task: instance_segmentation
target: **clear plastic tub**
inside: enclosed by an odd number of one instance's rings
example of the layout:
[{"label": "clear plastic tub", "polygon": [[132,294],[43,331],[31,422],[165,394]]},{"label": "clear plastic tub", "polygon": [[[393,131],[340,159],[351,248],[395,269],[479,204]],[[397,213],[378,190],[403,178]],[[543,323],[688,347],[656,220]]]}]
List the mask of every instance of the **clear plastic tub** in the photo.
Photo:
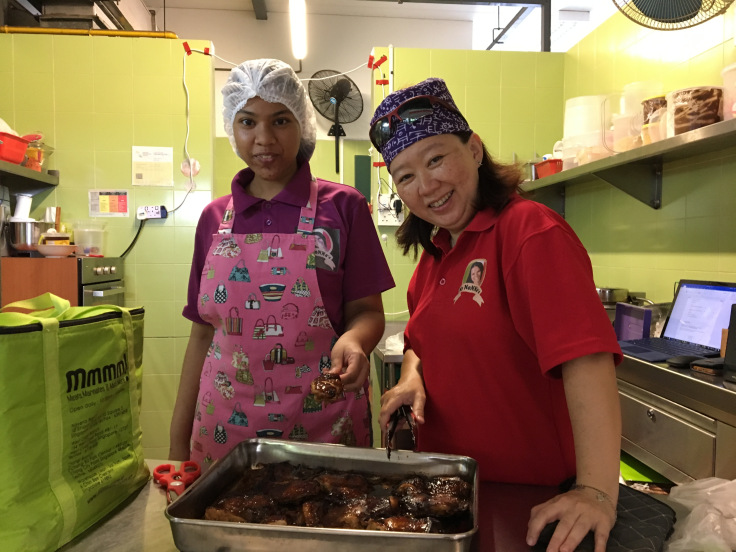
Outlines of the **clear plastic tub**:
[{"label": "clear plastic tub", "polygon": [[78,221],[74,223],[73,231],[74,233],[74,242],[78,248],[78,254],[87,256],[94,255],[104,255],[105,243],[105,223],[97,221]]},{"label": "clear plastic tub", "polygon": [[736,114],[734,111],[736,108],[736,64],[731,64],[723,69],[721,72],[721,76],[723,81],[723,120],[732,120]]},{"label": "clear plastic tub", "polygon": [[596,95],[592,96],[581,96],[568,99],[565,104],[563,139],[599,132],[610,125],[610,117],[606,117],[607,107],[607,96],[603,95]]},{"label": "clear plastic tub", "polygon": [[704,127],[722,121],[723,87],[701,86],[672,91],[666,95],[667,107],[667,137],[673,137],[689,131]]}]

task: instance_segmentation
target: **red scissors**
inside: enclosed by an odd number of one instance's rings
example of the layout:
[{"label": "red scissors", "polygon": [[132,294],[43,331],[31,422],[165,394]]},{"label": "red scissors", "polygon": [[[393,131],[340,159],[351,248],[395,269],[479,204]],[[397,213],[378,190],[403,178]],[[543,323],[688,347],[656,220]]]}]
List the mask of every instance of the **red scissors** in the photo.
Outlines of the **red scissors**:
[{"label": "red scissors", "polygon": [[185,489],[195,481],[201,474],[201,469],[198,463],[193,461],[183,461],[178,469],[172,464],[162,464],[156,467],[153,472],[154,481],[166,489],[167,493],[167,502],[170,502],[183,493]]}]

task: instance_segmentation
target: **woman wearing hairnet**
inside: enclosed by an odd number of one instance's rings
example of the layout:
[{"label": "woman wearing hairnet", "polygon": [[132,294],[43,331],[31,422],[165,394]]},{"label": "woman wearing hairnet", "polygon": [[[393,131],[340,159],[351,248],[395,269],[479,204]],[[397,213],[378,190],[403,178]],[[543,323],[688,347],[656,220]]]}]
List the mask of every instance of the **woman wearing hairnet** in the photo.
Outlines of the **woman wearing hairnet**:
[{"label": "woman wearing hairnet", "polygon": [[[355,188],[312,177],[309,162],[316,145],[315,114],[303,86],[290,66],[275,59],[250,60],[233,69],[222,91],[224,124],[235,153],[248,165],[233,178],[230,195],[215,199],[204,209],[197,226],[185,316],[192,324],[170,431],[170,460],[196,460],[205,467],[245,439],[265,436],[302,441],[330,442],[358,446],[371,446],[371,424],[367,397],[368,355],[381,338],[385,326],[381,293],[394,285],[364,198]],[[340,375],[346,393],[335,403],[319,403],[310,392],[310,381],[326,371]]]}]

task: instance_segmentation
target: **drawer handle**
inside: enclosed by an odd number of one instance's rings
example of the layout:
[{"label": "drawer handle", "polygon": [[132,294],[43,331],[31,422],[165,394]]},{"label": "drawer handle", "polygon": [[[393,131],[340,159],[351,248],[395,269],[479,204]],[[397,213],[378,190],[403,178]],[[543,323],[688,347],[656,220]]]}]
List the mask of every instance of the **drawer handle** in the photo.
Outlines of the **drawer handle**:
[{"label": "drawer handle", "polygon": [[654,409],[650,408],[648,408],[646,413],[648,418],[653,422],[656,422],[656,414]]}]

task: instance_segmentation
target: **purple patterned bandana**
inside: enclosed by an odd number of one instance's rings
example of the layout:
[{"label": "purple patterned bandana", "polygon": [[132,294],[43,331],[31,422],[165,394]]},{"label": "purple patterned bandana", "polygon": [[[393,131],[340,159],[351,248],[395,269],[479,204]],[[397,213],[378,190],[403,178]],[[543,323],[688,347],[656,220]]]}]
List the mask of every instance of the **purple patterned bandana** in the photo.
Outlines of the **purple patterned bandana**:
[{"label": "purple patterned bandana", "polygon": [[[432,115],[425,116],[412,123],[399,122],[394,135],[378,150],[382,155],[388,170],[394,157],[406,148],[421,140],[432,136],[467,131],[471,130],[466,120],[459,114],[460,110],[456,113],[439,104],[434,104]],[[439,78],[429,78],[413,86],[393,92],[382,101],[376,110],[370,122],[371,128],[378,119],[388,114],[405,102],[416,96],[433,96],[445,101],[458,109],[444,81]]]}]

